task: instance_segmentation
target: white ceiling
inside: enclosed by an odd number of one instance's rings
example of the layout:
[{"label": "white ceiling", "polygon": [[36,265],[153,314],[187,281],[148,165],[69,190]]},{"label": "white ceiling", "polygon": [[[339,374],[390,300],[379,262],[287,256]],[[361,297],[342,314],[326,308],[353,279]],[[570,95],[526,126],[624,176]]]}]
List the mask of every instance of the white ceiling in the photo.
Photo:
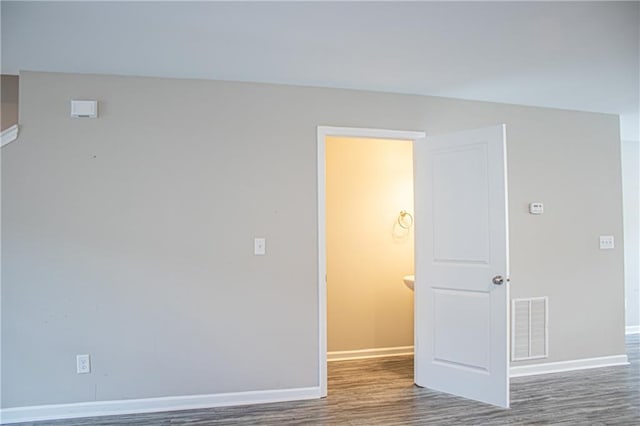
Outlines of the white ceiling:
[{"label": "white ceiling", "polygon": [[338,2],[227,2],[48,2],[50,3],[1,1],[2,24],[2,73],[15,74],[22,70],[99,73],[266,82],[432,95],[621,114],[622,139],[639,140],[640,56],[640,2]]}]

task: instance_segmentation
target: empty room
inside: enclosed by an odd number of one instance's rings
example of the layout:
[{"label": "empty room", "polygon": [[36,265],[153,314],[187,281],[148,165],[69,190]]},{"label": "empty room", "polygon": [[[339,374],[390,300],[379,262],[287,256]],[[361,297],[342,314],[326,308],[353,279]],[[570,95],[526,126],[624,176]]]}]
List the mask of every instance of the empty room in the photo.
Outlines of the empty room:
[{"label": "empty room", "polygon": [[242,2],[39,2],[1,1],[1,308],[0,423],[5,424],[579,424],[640,424],[639,170],[640,166],[640,2]]}]

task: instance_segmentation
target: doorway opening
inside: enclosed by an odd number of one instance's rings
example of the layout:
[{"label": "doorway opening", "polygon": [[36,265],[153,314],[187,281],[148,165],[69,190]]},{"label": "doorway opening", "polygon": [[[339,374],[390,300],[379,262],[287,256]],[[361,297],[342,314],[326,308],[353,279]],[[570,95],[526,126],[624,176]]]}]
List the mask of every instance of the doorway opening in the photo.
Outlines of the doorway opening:
[{"label": "doorway opening", "polygon": [[423,132],[409,132],[318,127],[318,207],[319,371],[320,396],[327,396],[327,213],[326,138],[334,136],[412,141],[413,146],[415,222],[414,265],[416,282],[414,292],[414,384],[502,407],[509,407],[508,316],[509,294],[507,189],[506,172],[506,128],[503,124],[488,127],[454,132],[430,137],[428,143]]},{"label": "doorway opening", "polygon": [[426,135],[421,132],[319,127],[318,131],[319,263],[319,306],[320,364],[319,379],[322,397],[327,395],[327,358],[332,360],[407,354],[413,354],[413,293],[403,282],[403,276],[413,275],[413,142]]}]

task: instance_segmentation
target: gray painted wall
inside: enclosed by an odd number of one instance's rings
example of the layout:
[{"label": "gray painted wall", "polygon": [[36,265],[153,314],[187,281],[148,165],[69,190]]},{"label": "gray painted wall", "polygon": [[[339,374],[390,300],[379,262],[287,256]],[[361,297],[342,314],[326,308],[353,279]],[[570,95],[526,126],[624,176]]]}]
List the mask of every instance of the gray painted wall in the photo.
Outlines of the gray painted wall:
[{"label": "gray painted wall", "polygon": [[[317,282],[316,125],[422,130],[432,134],[505,122],[508,130],[512,297],[550,296],[550,361],[624,354],[623,250],[598,251],[598,235],[610,234],[622,239],[622,200],[619,131],[617,116],[427,97],[342,90],[206,81],[24,72],[20,78],[20,139],[2,149],[2,407],[317,386]],[[99,99],[99,120],[69,119],[69,99]],[[75,354],[91,353],[93,372],[87,376],[75,374]],[[253,257],[253,236],[267,237],[267,256]],[[545,202],[545,215],[533,217],[526,212],[529,201]]]},{"label": "gray painted wall", "polygon": [[624,252],[625,274],[626,323],[627,327],[640,326],[640,141],[622,141],[623,200],[624,220]]}]

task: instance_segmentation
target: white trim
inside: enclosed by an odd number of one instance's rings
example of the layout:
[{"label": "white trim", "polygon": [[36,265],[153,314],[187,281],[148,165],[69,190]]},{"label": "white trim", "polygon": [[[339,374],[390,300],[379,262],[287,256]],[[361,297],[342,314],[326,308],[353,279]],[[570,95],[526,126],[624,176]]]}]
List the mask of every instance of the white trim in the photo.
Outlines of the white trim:
[{"label": "white trim", "polygon": [[337,361],[350,360],[374,358],[389,357],[411,355],[415,354],[413,346],[402,346],[400,347],[393,347],[369,349],[327,352],[327,361]]},{"label": "white trim", "polygon": [[627,355],[616,355],[603,357],[581,359],[566,361],[526,365],[522,366],[511,366],[509,372],[510,377],[518,377],[542,374],[556,373],[587,369],[616,366],[629,365]]},{"label": "white trim", "polygon": [[321,397],[327,397],[327,327],[326,314],[327,310],[326,289],[326,192],[325,147],[325,137],[330,136],[357,137],[366,138],[408,140],[414,141],[426,137],[426,132],[379,129],[321,126],[317,127],[317,172],[318,238],[318,358],[318,379]]},{"label": "white trim", "polygon": [[318,364],[319,368],[318,377],[318,381],[320,388],[321,397],[325,398],[328,394],[327,379],[327,307],[326,266],[326,197],[325,190],[326,186],[325,149],[325,139],[328,134],[328,127],[319,126],[317,129],[317,160],[318,188],[317,192],[318,214],[318,331],[319,347]]},{"label": "white trim", "polygon": [[640,325],[637,325],[633,326],[626,326],[625,330],[625,334],[627,335],[636,334],[640,334]]},{"label": "white trim", "polygon": [[427,133],[420,131],[391,130],[387,129],[359,128],[324,126],[318,126],[318,136],[322,135],[327,136],[355,137],[360,138],[390,139],[405,140],[413,140],[425,138]]},{"label": "white trim", "polygon": [[219,407],[238,405],[257,404],[301,400],[315,399],[320,397],[320,391],[319,387],[242,392],[201,395],[176,396],[140,399],[86,402],[78,403],[5,408],[0,410],[0,422],[4,424],[35,421],[84,417],[146,413]]},{"label": "white trim", "polygon": [[3,147],[9,143],[17,139],[18,135],[19,126],[16,124],[2,131],[0,135],[1,147]]}]

